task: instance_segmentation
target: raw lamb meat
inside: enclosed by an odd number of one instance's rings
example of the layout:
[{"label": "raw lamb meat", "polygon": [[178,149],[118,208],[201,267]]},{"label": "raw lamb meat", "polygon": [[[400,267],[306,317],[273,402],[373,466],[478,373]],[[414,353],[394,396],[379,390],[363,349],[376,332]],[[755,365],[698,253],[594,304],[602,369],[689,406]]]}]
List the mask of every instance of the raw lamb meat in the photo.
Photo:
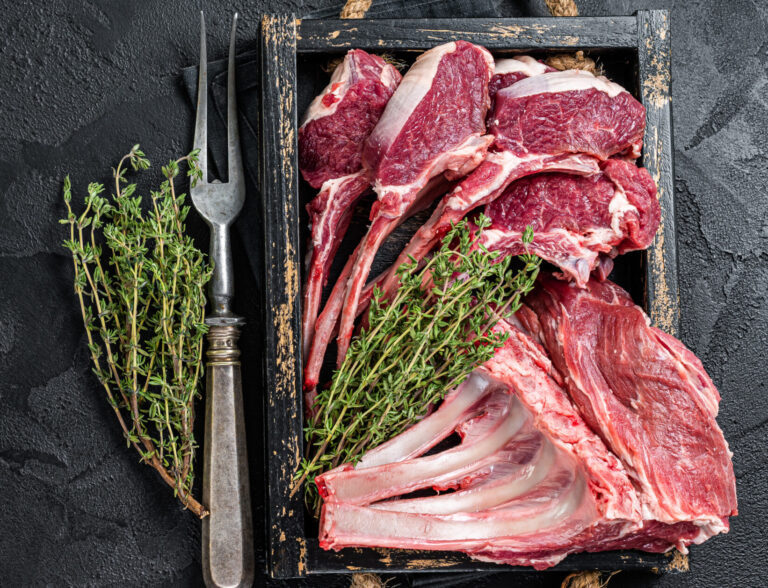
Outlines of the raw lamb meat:
[{"label": "raw lamb meat", "polygon": [[343,61],[335,69],[328,85],[310,104],[299,129],[299,164],[303,177],[315,188],[320,188],[325,181],[353,174],[362,169],[362,153],[365,142],[378,122],[388,102],[401,80],[400,72],[380,57],[355,48],[348,52]]},{"label": "raw lamb meat", "polygon": [[312,102],[299,129],[299,158],[302,175],[314,188],[320,188],[320,193],[307,205],[312,231],[303,304],[303,321],[302,330],[304,354],[308,354],[323,289],[326,282],[330,265],[349,224],[354,205],[369,188],[371,179],[368,172],[362,169],[362,152],[364,144],[380,118],[388,101],[401,80],[399,72],[380,57],[369,54],[361,50],[350,50],[335,71],[327,87]]},{"label": "raw lamb meat", "polygon": [[355,204],[370,189],[370,179],[365,171],[361,170],[353,174],[334,179],[327,180],[318,194],[307,206],[311,227],[311,242],[309,246],[302,310],[302,345],[303,357],[307,357],[315,331],[315,325],[320,306],[323,288],[325,287],[332,262],[351,221]]},{"label": "raw lamb meat", "polygon": [[496,106],[490,128],[496,138],[495,144],[520,158],[530,154],[587,153],[602,160],[618,154],[625,154],[635,158],[640,155],[645,124],[645,108],[622,87],[601,76],[595,76],[588,72],[579,70],[566,70],[533,76],[500,90],[496,97]]},{"label": "raw lamb meat", "polygon": [[522,177],[546,171],[556,171],[585,175],[599,173],[598,163],[614,156],[638,157],[640,153],[645,125],[645,108],[619,85],[585,71],[568,70],[533,75],[498,90],[489,128],[495,138],[491,151],[481,165],[441,201],[431,217],[412,238],[382,283],[382,289],[388,296],[397,284],[395,269],[412,257],[420,259],[434,247],[450,228],[475,208],[491,202],[501,195],[509,184]]},{"label": "raw lamb meat", "polygon": [[[628,251],[645,249],[651,244],[660,220],[660,208],[656,198],[656,187],[647,170],[621,159],[610,159],[601,164],[601,173],[589,176],[558,173],[547,173],[526,177],[511,184],[501,196],[485,207],[485,214],[493,223],[481,233],[481,241],[489,250],[502,251],[506,255],[518,255],[529,251],[559,267],[567,277],[575,280],[580,287],[585,285],[592,271],[599,267],[602,273],[610,273],[610,260]],[[528,225],[533,229],[533,241],[524,248],[521,236]]]},{"label": "raw lamb meat", "polygon": [[728,529],[727,517],[737,514],[736,490],[730,451],[716,420],[720,396],[698,359],[680,341],[651,326],[648,318],[623,289],[610,282],[590,281],[584,290],[545,275],[534,293],[525,300],[532,311],[520,313],[522,321],[542,340],[559,372],[566,376],[570,397],[588,424],[622,462],[640,493],[643,511],[647,517],[663,523],[689,521],[698,526],[702,539]]},{"label": "raw lamb meat", "polygon": [[[322,312],[316,322],[311,325],[313,339],[309,350],[305,349],[304,388],[310,392],[315,389],[319,380],[319,373],[327,347],[335,332],[338,317],[344,307],[347,284],[353,270],[354,261],[350,261],[345,267]],[[528,56],[519,56],[514,58],[498,60],[495,65],[494,73],[489,84],[490,95],[494,97],[498,90],[527,77],[555,70]],[[360,295],[355,316],[364,311],[372,294],[374,283],[384,287],[388,276],[384,275],[366,286]],[[431,203],[433,196],[443,195],[443,190],[436,188],[431,194],[419,199],[426,204]],[[587,165],[587,172],[594,172],[596,168],[590,160]],[[348,317],[353,315],[351,309],[347,311]],[[310,329],[305,327],[304,334],[308,333]],[[357,259],[357,251],[351,258]],[[493,113],[489,110],[488,115]]]},{"label": "raw lamb meat", "polygon": [[[309,411],[325,351],[338,324],[338,365],[344,359],[357,317],[376,282],[388,296],[397,287],[395,268],[412,257],[421,261],[454,224],[482,205],[492,224],[479,237],[487,248],[512,256],[527,250],[557,265],[570,282],[545,274],[514,317],[497,322],[494,331],[507,335],[502,346],[430,414],[393,439],[367,452],[356,465],[343,464],[314,479],[323,500],[318,541],[324,549],[364,546],[460,551],[480,560],[546,569],[574,552],[632,549],[660,552],[699,543],[729,529],[729,517],[738,513],[731,453],[716,420],[720,396],[698,360],[680,341],[654,328],[626,292],[606,279],[616,255],[650,246],[661,217],[654,183],[646,170],[636,167],[645,126],[645,108],[620,86],[582,71],[558,72],[527,56],[493,62],[486,49],[458,40],[421,54],[393,95],[397,81],[365,53],[350,52],[343,69],[309,110],[301,166],[307,180],[323,187],[310,212],[317,235],[305,301],[305,383]],[[355,201],[371,183],[377,195],[368,232],[348,261],[322,312],[315,322],[322,285]],[[373,257],[395,227],[445,193],[431,217],[415,235],[391,269],[366,286]],[[375,87],[370,96],[358,95],[353,78]],[[348,141],[332,126],[349,115]],[[534,229],[534,241],[522,248],[522,233],[528,225]],[[440,450],[454,433],[460,442]],[[354,78],[355,68],[371,74]]]},{"label": "raw lamb meat", "polygon": [[450,180],[466,175],[481,162],[493,138],[485,134],[485,120],[489,105],[488,85],[493,72],[493,59],[487,49],[462,41],[457,41],[435,47],[419,56],[390,100],[381,119],[369,137],[363,153],[364,166],[375,173],[374,189],[378,198],[371,211],[371,225],[361,245],[347,285],[337,341],[339,363],[343,361],[353,329],[359,299],[376,253],[396,224],[416,206],[423,206],[422,198],[431,192],[427,189],[431,179],[443,176]]},{"label": "raw lamb meat", "polygon": [[[665,407],[656,406],[656,412],[638,411],[636,419],[659,435],[654,451],[645,451],[644,467],[655,468],[663,457],[683,455],[682,467],[662,467],[666,480],[650,477],[640,484],[634,462],[619,459],[608,444],[587,425],[590,420],[568,394],[564,380],[539,343],[517,322],[501,321],[495,329],[510,334],[503,347],[457,389],[448,394],[439,409],[397,437],[366,454],[356,467],[344,465],[316,479],[324,502],[320,525],[320,545],[328,550],[357,545],[462,551],[477,559],[544,569],[559,562],[569,553],[629,548],[660,552],[675,547],[682,549],[728,529],[727,517],[736,513],[733,473],[727,451],[714,418],[717,407],[716,393],[694,357],[677,341],[665,335],[663,348],[645,356],[648,373],[632,376],[641,390],[661,381],[654,373],[688,386],[692,398],[702,398],[698,428],[683,420],[674,432],[668,425],[670,410],[678,400],[669,397]],[[687,495],[695,484],[694,498],[710,490],[723,496],[705,501],[679,496],[675,509],[648,507],[660,503],[671,485]],[[460,445],[433,455],[423,455],[455,430],[461,437]],[[591,311],[609,315],[614,308],[637,310],[621,301],[623,293],[605,304],[610,307]],[[528,306],[520,314],[540,337],[543,329]],[[402,497],[424,487],[453,492],[418,498]],[[606,347],[590,339],[582,352],[587,355]],[[707,453],[701,442],[715,443],[715,458]],[[556,284],[584,297],[590,294],[563,283]],[[720,468],[714,482],[710,482],[708,466]],[[563,327],[570,326],[569,317],[559,316]],[[610,410],[604,422],[618,413]],[[674,370],[686,369],[686,377]],[[677,353],[660,353],[673,348]]]}]

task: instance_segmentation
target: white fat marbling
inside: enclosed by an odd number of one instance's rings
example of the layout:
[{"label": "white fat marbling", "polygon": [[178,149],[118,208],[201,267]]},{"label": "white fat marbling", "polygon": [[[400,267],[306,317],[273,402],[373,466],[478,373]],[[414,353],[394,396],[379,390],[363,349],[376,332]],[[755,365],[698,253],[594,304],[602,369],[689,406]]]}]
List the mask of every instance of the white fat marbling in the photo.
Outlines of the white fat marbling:
[{"label": "white fat marbling", "polygon": [[[338,107],[349,87],[351,78],[352,58],[348,55],[339,66],[334,70],[329,83],[319,95],[314,98],[306,112],[301,123],[301,128],[310,122],[317,119],[332,115]],[[330,106],[326,106],[323,101],[328,94],[333,94],[336,98]]]},{"label": "white fat marbling", "polygon": [[527,55],[512,57],[511,58],[496,60],[494,74],[498,75],[502,75],[510,73],[520,72],[525,74],[529,77],[539,75],[545,73],[547,69],[546,65]]},{"label": "white fat marbling", "polygon": [[610,97],[614,97],[627,90],[602,76],[597,77],[588,72],[579,70],[567,70],[565,71],[545,73],[527,78],[499,91],[499,94],[511,99],[546,93],[558,93],[594,89],[604,92]]}]

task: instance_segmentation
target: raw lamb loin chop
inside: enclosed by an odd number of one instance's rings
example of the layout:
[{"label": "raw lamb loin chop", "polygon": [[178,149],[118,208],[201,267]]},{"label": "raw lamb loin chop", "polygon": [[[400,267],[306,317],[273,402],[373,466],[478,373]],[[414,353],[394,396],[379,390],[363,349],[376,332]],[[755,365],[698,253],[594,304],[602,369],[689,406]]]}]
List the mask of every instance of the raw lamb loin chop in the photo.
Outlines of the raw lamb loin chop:
[{"label": "raw lamb loin chop", "polygon": [[568,70],[533,75],[498,90],[489,127],[495,138],[491,150],[481,165],[441,200],[431,217],[415,234],[389,271],[381,286],[386,295],[391,294],[397,283],[396,268],[413,257],[420,260],[434,247],[450,228],[475,208],[493,201],[515,180],[535,173],[554,171],[585,175],[599,173],[599,162],[615,156],[637,157],[640,153],[645,125],[645,108],[619,85],[585,71]]},{"label": "raw lamb loin chop", "polygon": [[306,282],[304,291],[302,331],[304,354],[308,354],[321,299],[322,290],[326,282],[330,265],[349,224],[354,205],[370,186],[370,176],[362,167],[362,152],[364,144],[380,118],[387,103],[401,80],[399,72],[380,57],[369,54],[361,50],[350,50],[335,70],[327,87],[310,104],[298,133],[300,170],[307,181],[321,192],[307,205],[312,230]]},{"label": "raw lamb loin chop", "polygon": [[[592,271],[599,267],[607,276],[614,257],[629,251],[646,249],[652,242],[660,221],[660,209],[656,196],[656,187],[648,171],[622,159],[609,159],[601,164],[601,173],[589,176],[558,173],[547,173],[526,177],[511,184],[502,195],[485,207],[485,214],[492,224],[481,233],[480,240],[490,250],[501,251],[506,255],[518,255],[528,251],[559,267],[567,277],[574,279],[579,286],[585,285]],[[524,247],[521,236],[529,225],[533,230],[533,241]]]},{"label": "raw lamb loin chop", "polygon": [[481,162],[493,138],[485,134],[485,120],[489,105],[488,85],[493,72],[493,59],[487,49],[462,41],[456,41],[436,47],[420,55],[404,77],[367,142],[363,154],[364,166],[374,172],[377,197],[371,212],[371,225],[359,249],[347,286],[337,341],[339,364],[343,360],[352,334],[358,303],[373,260],[382,243],[402,219],[416,207],[424,207],[424,196],[435,193],[430,189],[430,182],[444,177],[450,180],[465,176]]},{"label": "raw lamb loin chop", "polygon": [[[735,482],[727,446],[715,421],[718,395],[699,363],[680,342],[648,326],[646,317],[615,284],[590,282],[586,291],[546,277],[533,305],[517,313],[534,334],[533,338],[518,321],[502,321],[494,328],[510,334],[503,347],[462,385],[447,395],[439,409],[397,437],[366,454],[356,467],[344,465],[316,478],[324,502],[320,525],[320,545],[327,549],[357,546],[460,550],[480,560],[547,568],[574,552],[633,548],[659,552],[700,542],[729,528],[727,517],[736,514]],[[568,363],[556,356],[554,367],[536,336],[548,341],[556,335]],[[462,439],[460,445],[433,455],[423,455],[456,430]],[[634,327],[621,339],[622,353],[617,359],[613,352],[617,334],[625,332],[612,322],[622,315]],[[424,487],[454,492],[418,498],[401,497]],[[575,395],[574,388],[593,401],[589,406]],[[617,393],[637,389],[635,399]],[[611,373],[611,381],[598,381],[601,373]],[[568,377],[565,381],[557,368],[562,363]],[[584,305],[568,302],[558,307],[568,296]]]}]

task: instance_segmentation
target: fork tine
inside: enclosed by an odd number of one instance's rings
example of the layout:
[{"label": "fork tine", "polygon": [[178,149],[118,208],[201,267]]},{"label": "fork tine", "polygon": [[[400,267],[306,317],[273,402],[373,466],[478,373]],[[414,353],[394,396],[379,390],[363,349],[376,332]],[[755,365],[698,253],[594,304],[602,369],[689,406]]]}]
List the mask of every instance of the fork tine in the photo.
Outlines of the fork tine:
[{"label": "fork tine", "polygon": [[227,112],[228,140],[228,166],[229,171],[228,178],[228,183],[233,184],[241,182],[243,177],[242,162],[237,115],[235,72],[235,49],[236,31],[238,19],[238,13],[235,13],[233,18],[230,41],[228,64]]},{"label": "fork tine", "polygon": [[201,10],[200,56],[200,60],[198,82],[198,93],[196,115],[196,119],[193,149],[199,149],[199,167],[202,172],[202,183],[208,183],[207,166],[208,161],[207,148],[207,67],[206,42],[206,31],[204,14]]}]

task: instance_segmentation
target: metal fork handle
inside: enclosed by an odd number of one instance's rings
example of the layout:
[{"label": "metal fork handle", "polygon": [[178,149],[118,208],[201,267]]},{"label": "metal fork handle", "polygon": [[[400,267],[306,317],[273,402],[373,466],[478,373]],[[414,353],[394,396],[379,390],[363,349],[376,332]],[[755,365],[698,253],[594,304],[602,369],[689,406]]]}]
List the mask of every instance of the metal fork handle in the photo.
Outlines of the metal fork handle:
[{"label": "metal fork handle", "polygon": [[209,286],[210,301],[212,306],[212,317],[227,317],[232,316],[230,305],[234,292],[234,283],[229,226],[211,223],[210,256],[215,268]]},{"label": "metal fork handle", "polygon": [[207,373],[207,393],[205,431],[203,499],[211,514],[203,520],[202,529],[204,579],[207,586],[220,587],[232,587],[251,586],[254,580],[255,564],[243,405],[240,363],[240,353],[237,344],[243,319],[212,317],[206,321],[209,325],[206,369]]}]

